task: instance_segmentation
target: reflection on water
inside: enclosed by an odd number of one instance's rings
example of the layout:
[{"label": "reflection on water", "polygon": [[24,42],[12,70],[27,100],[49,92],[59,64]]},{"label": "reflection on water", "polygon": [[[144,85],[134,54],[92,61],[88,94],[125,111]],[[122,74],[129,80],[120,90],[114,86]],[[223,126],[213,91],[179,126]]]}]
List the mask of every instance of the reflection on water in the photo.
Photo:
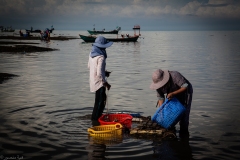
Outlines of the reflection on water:
[{"label": "reflection on water", "polygon": [[89,151],[88,155],[88,159],[90,160],[105,159],[106,159],[105,154],[106,149],[106,145],[102,144],[94,143],[90,144],[85,148]]},{"label": "reflection on water", "polygon": [[[240,101],[239,97],[240,93],[240,69],[239,65],[240,57],[240,38],[240,32],[236,31],[180,32],[152,32],[142,31],[143,38],[139,39],[137,43],[129,43],[117,42],[107,49],[108,56],[107,61],[107,69],[112,72],[108,80],[112,87],[108,94],[108,108],[110,112],[123,111],[138,112],[144,116],[154,115],[157,97],[155,92],[149,89],[152,72],[157,68],[180,71],[193,85],[194,91],[190,121],[190,135],[189,140],[183,139],[178,136],[178,139],[169,141],[138,139],[125,135],[121,138],[114,141],[94,140],[88,136],[87,129],[93,125],[88,115],[91,114],[94,102],[94,94],[89,91],[87,62],[91,47],[91,43],[82,43],[81,39],[66,41],[52,41],[48,43],[37,41],[39,46],[55,48],[60,50],[50,52],[22,54],[8,54],[0,53],[0,72],[3,72],[20,75],[0,85],[0,155],[23,155],[24,159],[38,158],[43,159],[162,159],[211,159],[240,159],[239,149],[240,131],[239,125],[240,121],[239,108]],[[61,34],[73,36],[81,33],[74,31],[56,31],[56,34]],[[177,124],[176,129],[179,129]]]},{"label": "reflection on water", "polygon": [[187,139],[183,139],[177,140],[178,139],[171,140],[165,141],[167,140],[159,141],[153,141],[153,155],[154,159],[165,160],[193,160],[191,146],[190,148],[188,137]]}]

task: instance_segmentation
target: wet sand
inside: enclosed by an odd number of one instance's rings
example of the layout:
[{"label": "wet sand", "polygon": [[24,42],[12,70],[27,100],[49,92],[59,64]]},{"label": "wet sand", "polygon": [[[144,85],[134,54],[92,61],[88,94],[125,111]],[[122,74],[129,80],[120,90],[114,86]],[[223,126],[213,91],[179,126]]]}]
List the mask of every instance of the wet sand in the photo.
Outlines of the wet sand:
[{"label": "wet sand", "polygon": [[[39,36],[22,37],[18,36],[0,36],[0,39],[5,39],[20,40],[41,40]],[[50,37],[50,40],[68,40],[79,39],[81,38],[69,36],[58,36],[56,37]]]},{"label": "wet sand", "polygon": [[1,84],[7,80],[13,78],[13,77],[17,77],[18,75],[11,74],[7,73],[0,73],[0,84]]},{"label": "wet sand", "polygon": [[5,44],[9,45],[7,44],[38,44],[40,43],[28,42],[18,42],[4,41],[0,41],[0,45],[3,44],[3,45]]},{"label": "wet sand", "polygon": [[0,49],[0,54],[1,52],[8,53],[27,53],[38,52],[53,51],[57,50],[59,49],[47,48],[43,47],[39,47],[31,45],[16,45],[14,46],[1,46]]},{"label": "wet sand", "polygon": [[[50,51],[59,50],[57,49],[48,48],[33,46],[28,44],[38,44],[40,43],[30,42],[17,42],[5,41],[1,41],[0,44],[1,45],[17,44],[18,45],[10,46],[1,46],[0,50],[0,54],[1,52],[12,53],[21,53],[38,52]],[[22,37],[18,36],[0,36],[0,39],[11,40],[41,40],[39,36]],[[81,39],[79,38],[68,36],[59,36],[57,37],[50,37],[50,40],[59,40],[63,41],[66,40]],[[19,45],[20,44],[22,45]],[[26,44],[28,45],[25,45]]]}]

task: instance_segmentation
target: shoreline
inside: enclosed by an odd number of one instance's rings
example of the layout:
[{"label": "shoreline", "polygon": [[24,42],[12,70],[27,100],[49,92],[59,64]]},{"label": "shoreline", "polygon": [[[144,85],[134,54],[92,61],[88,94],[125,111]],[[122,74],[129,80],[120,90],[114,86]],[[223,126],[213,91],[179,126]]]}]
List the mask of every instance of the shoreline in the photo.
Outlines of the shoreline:
[{"label": "shoreline", "polygon": [[[12,54],[15,53],[27,53],[40,52],[53,51],[60,50],[58,49],[51,48],[41,47],[31,45],[27,45],[21,44],[23,45],[6,46],[1,46],[0,49],[0,53]],[[27,44],[26,42],[25,44]]]},{"label": "shoreline", "polygon": [[31,42],[21,42],[7,41],[0,41],[0,45],[3,44],[3,45],[6,44],[6,45],[13,44],[39,44],[41,43]]},{"label": "shoreline", "polygon": [[[5,41],[3,40],[39,40],[42,41],[39,36],[22,37],[18,36],[0,36],[0,40],[4,41],[2,41],[0,41],[0,53],[23,53],[38,52],[53,51],[60,50],[58,49],[48,48],[44,47],[40,47],[32,45],[28,45],[31,44],[40,44],[36,42],[21,42],[9,41]],[[68,40],[81,39],[79,38],[68,36],[59,36],[57,37],[50,37],[50,40],[59,40],[63,41]],[[8,45],[13,45],[11,46],[6,46]]]},{"label": "shoreline", "polygon": [[[22,37],[18,36],[0,36],[0,39],[4,39],[19,40],[41,40],[39,36]],[[80,39],[80,38],[69,36],[58,36],[56,37],[50,37],[50,40],[67,40]]]}]

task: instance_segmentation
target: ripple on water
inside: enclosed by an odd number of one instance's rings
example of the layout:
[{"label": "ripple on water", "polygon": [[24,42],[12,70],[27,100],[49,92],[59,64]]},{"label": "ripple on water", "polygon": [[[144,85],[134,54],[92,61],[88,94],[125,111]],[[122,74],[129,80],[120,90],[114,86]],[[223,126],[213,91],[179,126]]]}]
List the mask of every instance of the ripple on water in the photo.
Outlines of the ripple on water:
[{"label": "ripple on water", "polygon": [[[81,150],[80,148],[84,148],[83,146],[87,143],[87,134],[86,130],[91,124],[90,119],[79,119],[78,117],[82,114],[82,110],[86,110],[86,108],[80,109],[63,109],[55,110],[52,108],[47,107],[47,105],[39,105],[36,106],[17,108],[10,111],[7,117],[8,121],[1,126],[1,135],[2,148],[7,151],[9,151],[4,154],[23,154],[23,152],[25,156],[38,156],[42,157],[46,154],[56,155],[61,154],[60,150],[67,152],[69,151],[78,155]],[[82,150],[86,155],[86,151],[82,149]],[[4,122],[4,119],[0,120]]]}]

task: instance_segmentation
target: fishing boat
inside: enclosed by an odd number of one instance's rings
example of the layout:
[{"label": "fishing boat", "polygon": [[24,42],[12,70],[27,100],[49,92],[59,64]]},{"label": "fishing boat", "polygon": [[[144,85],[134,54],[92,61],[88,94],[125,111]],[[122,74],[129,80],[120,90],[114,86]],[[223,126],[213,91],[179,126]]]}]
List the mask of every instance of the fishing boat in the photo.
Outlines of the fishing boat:
[{"label": "fishing boat", "polygon": [[121,29],[122,28],[117,26],[116,29],[115,29],[111,31],[105,31],[105,29],[101,30],[103,31],[98,30],[100,31],[95,30],[95,26],[93,29],[94,30],[86,30],[90,33],[89,34],[93,35],[100,34],[118,34],[118,33]]},{"label": "fishing boat", "polygon": [[[134,36],[130,36],[129,34],[123,35],[125,34],[121,34],[119,38],[119,36],[117,33],[117,37],[115,38],[109,37],[105,37],[107,40],[115,42],[136,42],[141,34],[140,33],[140,27],[139,25],[135,25],[133,29],[134,31]],[[91,35],[87,36],[79,34],[80,37],[83,41],[88,42],[95,42],[95,39],[98,37],[94,35]],[[139,30],[139,33],[135,32],[138,30]]]},{"label": "fishing boat", "polygon": [[[107,40],[115,42],[136,42],[138,40],[139,36],[135,35],[137,36],[122,37],[113,38],[109,38],[105,37]],[[83,35],[79,34],[80,38],[86,42],[95,42],[95,39],[98,37],[90,35],[88,36]]]},{"label": "fishing boat", "polygon": [[12,27],[11,26],[6,28],[5,28],[2,26],[0,26],[0,27],[1,32],[14,32],[16,30],[12,29]]},{"label": "fishing boat", "polygon": [[40,29],[34,30],[33,30],[32,26],[30,30],[26,29],[25,28],[26,32],[33,33],[40,33],[42,31]]},{"label": "fishing boat", "polygon": [[50,33],[52,33],[54,29],[53,25],[52,24],[50,31],[49,29]]},{"label": "fishing boat", "polygon": [[[26,29],[26,32],[35,33],[41,33],[41,30],[40,29],[34,30],[33,31],[33,27],[32,26],[30,30]],[[54,29],[53,26],[51,26],[51,29],[48,29],[51,34]]]}]

